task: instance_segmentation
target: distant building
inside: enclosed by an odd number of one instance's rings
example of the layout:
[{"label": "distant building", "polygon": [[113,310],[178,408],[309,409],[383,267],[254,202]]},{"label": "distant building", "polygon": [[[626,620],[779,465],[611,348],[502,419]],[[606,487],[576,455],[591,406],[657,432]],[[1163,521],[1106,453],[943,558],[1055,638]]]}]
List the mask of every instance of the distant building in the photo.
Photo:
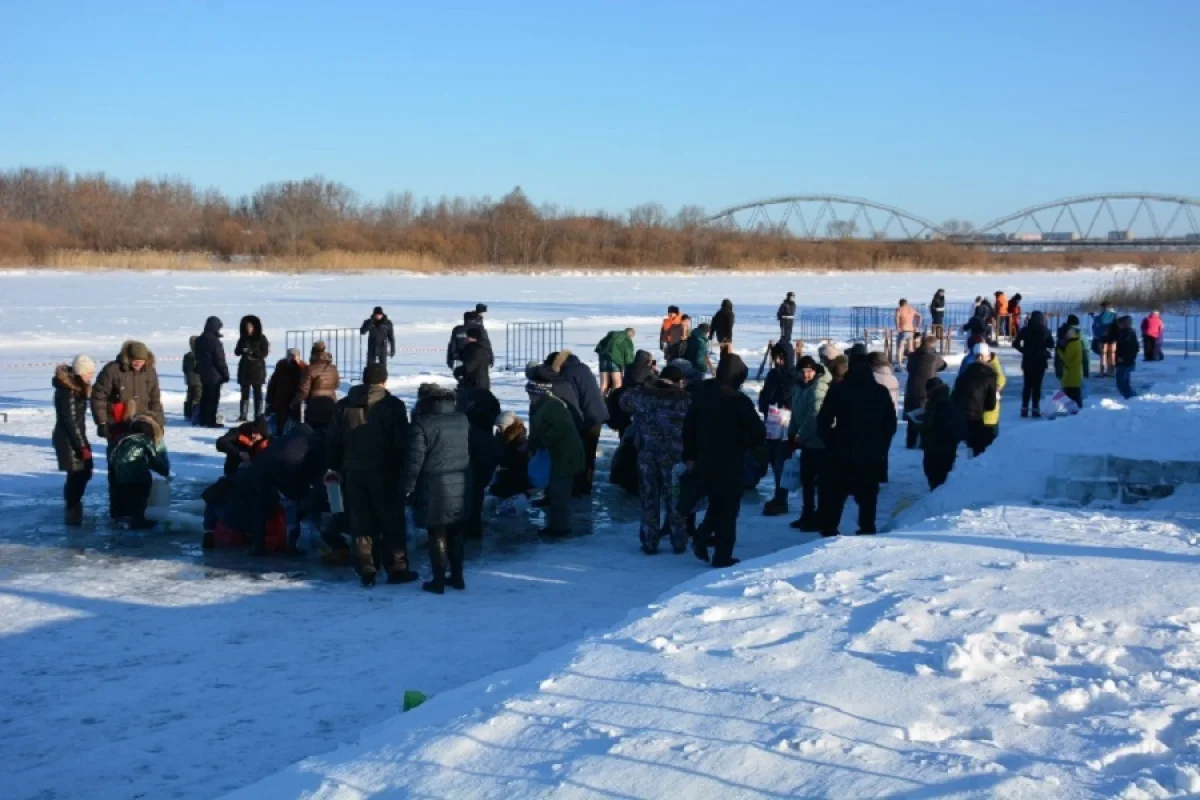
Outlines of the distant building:
[{"label": "distant building", "polygon": [[1009,240],[1016,242],[1040,242],[1043,238],[1043,234],[1039,232],[1030,232],[1028,233],[1015,233],[1009,235]]},{"label": "distant building", "polygon": [[1074,231],[1068,232],[1057,232],[1053,231],[1042,234],[1042,240],[1049,242],[1069,242],[1079,240],[1081,237],[1079,233]]},{"label": "distant building", "polygon": [[1115,230],[1109,231],[1107,237],[1108,241],[1131,241],[1135,238],[1132,230],[1128,229],[1123,230]]}]

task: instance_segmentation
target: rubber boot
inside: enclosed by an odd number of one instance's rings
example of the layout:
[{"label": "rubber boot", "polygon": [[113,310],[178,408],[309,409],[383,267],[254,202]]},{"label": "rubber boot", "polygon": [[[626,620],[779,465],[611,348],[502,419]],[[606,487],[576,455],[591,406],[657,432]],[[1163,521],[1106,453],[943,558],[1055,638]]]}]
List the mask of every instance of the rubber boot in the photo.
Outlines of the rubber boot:
[{"label": "rubber boot", "polygon": [[773,499],[764,504],[763,513],[764,516],[778,516],[786,514],[788,510],[787,490],[776,488]]},{"label": "rubber boot", "polygon": [[460,591],[466,588],[463,572],[464,564],[465,538],[460,530],[450,533],[448,547],[449,577],[446,584]]},{"label": "rubber boot", "polygon": [[423,590],[435,594],[443,594],[446,577],[446,566],[448,559],[446,534],[435,536],[431,534],[429,540],[429,552],[432,574],[432,579],[422,584]]}]

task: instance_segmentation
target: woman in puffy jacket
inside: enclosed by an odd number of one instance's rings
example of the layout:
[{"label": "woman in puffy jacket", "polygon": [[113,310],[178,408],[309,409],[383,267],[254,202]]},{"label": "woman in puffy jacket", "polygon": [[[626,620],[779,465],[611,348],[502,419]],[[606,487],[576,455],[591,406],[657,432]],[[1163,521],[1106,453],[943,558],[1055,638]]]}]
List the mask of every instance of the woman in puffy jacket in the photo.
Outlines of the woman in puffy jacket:
[{"label": "woman in puffy jacket", "polygon": [[242,318],[239,329],[239,337],[235,349],[235,356],[240,357],[237,376],[241,392],[239,422],[247,422],[250,396],[253,391],[255,420],[263,416],[263,388],[267,381],[266,374],[266,360],[269,354],[269,343],[267,337],[263,334],[261,322],[257,316],[249,315]]},{"label": "woman in puffy jacket", "polygon": [[62,364],[57,367],[52,381],[56,419],[52,439],[60,471],[67,473],[64,489],[65,511],[64,522],[70,526],[81,526],[83,515],[82,499],[93,472],[93,458],[87,435],[87,414],[95,368],[93,360],[84,355],[77,355],[71,365]]}]

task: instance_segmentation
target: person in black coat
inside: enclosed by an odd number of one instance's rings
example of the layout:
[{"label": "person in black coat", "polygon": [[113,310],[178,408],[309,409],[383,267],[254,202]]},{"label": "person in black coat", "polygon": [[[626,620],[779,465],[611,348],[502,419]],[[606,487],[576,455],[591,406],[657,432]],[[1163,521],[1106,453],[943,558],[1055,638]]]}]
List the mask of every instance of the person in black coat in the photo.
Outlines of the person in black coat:
[{"label": "person in black coat", "polygon": [[[597,450],[603,425],[608,419],[608,410],[597,379],[590,369],[568,349],[552,355],[548,360],[551,370],[573,387],[582,421],[581,433],[587,469],[577,477],[573,491],[576,496],[590,495],[593,488]],[[554,390],[555,395],[569,403]]]},{"label": "person in black coat", "polygon": [[469,327],[466,332],[466,343],[460,353],[461,364],[454,369],[454,375],[458,382],[460,391],[490,390],[490,377],[489,373],[490,355],[486,348],[479,342],[480,332],[479,327]]},{"label": "person in black coat", "polygon": [[482,515],[485,496],[504,454],[502,445],[496,434],[496,426],[501,413],[500,403],[490,391],[483,389],[474,391],[466,410],[469,426],[469,453],[471,469],[471,503],[466,535],[469,539],[481,539],[484,531]]},{"label": "person in black coat", "polygon": [[609,392],[605,399],[608,415],[607,426],[618,434],[621,440],[632,422],[632,416],[621,409],[620,400],[625,393],[634,391],[652,381],[657,374],[652,353],[639,350],[635,355],[634,363],[626,367],[621,387]]},{"label": "person in black coat", "polygon": [[638,350],[635,355],[634,362],[626,367],[621,387],[639,388],[653,379],[656,374],[654,358],[650,352],[642,350]]},{"label": "person in black coat", "polygon": [[70,365],[62,364],[57,367],[53,378],[55,419],[52,441],[60,471],[65,472],[64,498],[65,504],[64,521],[67,526],[81,526],[83,521],[82,499],[94,471],[94,461],[87,434],[87,415],[95,369],[94,360],[79,354]]},{"label": "person in black coat", "polygon": [[362,323],[360,330],[361,335],[367,336],[367,365],[377,364],[386,364],[388,358],[395,357],[396,350],[393,324],[383,311],[382,307],[376,306],[370,317]]},{"label": "person in black coat", "polygon": [[414,522],[428,531],[432,578],[423,584],[424,591],[442,595],[445,585],[465,590],[463,567],[466,529],[470,513],[471,493],[470,432],[466,415],[456,412],[455,392],[428,383],[420,388],[405,450],[402,491],[411,498],[414,509]]},{"label": "person in black coat", "polygon": [[[301,517],[316,504],[317,499],[324,495],[323,480],[327,462],[323,438],[310,426],[302,423],[296,425],[284,436],[273,439],[268,447],[234,477],[233,496],[226,510],[226,523],[231,529],[249,531],[251,555],[265,555],[264,541],[268,520],[278,507],[279,494],[298,503]],[[298,552],[299,527],[289,535],[290,550]]]},{"label": "person in black coat", "polygon": [[[938,353],[936,347],[936,338],[926,337],[908,358],[906,367],[907,377],[903,407],[904,415],[923,408],[926,397],[926,388],[930,380],[939,373],[947,369],[947,363]],[[906,449],[914,449],[919,445],[920,427],[910,422],[906,425]]]},{"label": "person in black coat", "polygon": [[207,319],[202,333],[197,340],[195,349],[196,361],[196,371],[202,386],[199,423],[202,427],[218,427],[217,420],[221,386],[231,380],[224,348],[221,340],[223,323],[218,317],[212,316]]},{"label": "person in black coat", "polygon": [[961,410],[967,426],[967,443],[975,457],[984,453],[995,437],[995,426],[984,425],[983,419],[986,412],[994,411],[997,403],[998,385],[995,371],[990,364],[982,360],[975,360],[964,369],[956,380],[952,394],[955,405]]},{"label": "person in black coat", "polygon": [[[772,406],[782,409],[792,409],[792,392],[795,381],[795,372],[788,364],[789,345],[781,343],[771,348],[771,355],[773,366],[766,377],[758,399],[758,409],[766,422]],[[787,490],[781,488],[782,471],[789,454],[787,435],[787,426],[785,423],[781,438],[766,441],[768,456],[774,477],[775,489],[773,498],[765,504],[763,511],[764,516],[775,516],[786,514],[788,510]]]},{"label": "person in black coat", "polygon": [[684,422],[682,458],[689,472],[694,473],[700,490],[708,497],[708,510],[699,534],[693,540],[694,553],[704,561],[710,561],[707,531],[714,532],[715,542],[711,560],[713,567],[730,567],[738,562],[733,556],[737,522],[742,496],[746,453],[765,444],[765,427],[751,400],[739,390],[748,375],[746,364],[735,354],[726,351],[721,357],[714,380],[704,382],[696,388]]},{"label": "person in black coat", "polygon": [[826,448],[826,460],[821,476],[820,497],[821,535],[827,537],[837,536],[846,500],[852,495],[858,507],[859,535],[876,533],[876,510],[880,483],[885,480],[889,447],[897,428],[895,408],[890,392],[876,381],[871,367],[861,361],[851,361],[845,380],[830,386],[818,415],[818,432]]},{"label": "person in black coat", "polygon": [[929,380],[926,387],[926,399],[924,411],[920,424],[923,455],[923,469],[931,491],[944,484],[956,461],[958,445],[967,438],[966,424],[961,411],[952,401],[949,388],[940,378],[934,377]]},{"label": "person in black coat", "polygon": [[931,318],[932,331],[935,339],[940,338],[945,321],[946,303],[944,289],[938,289],[931,300],[929,307]]},{"label": "person in black coat", "polygon": [[720,310],[711,318],[709,332],[709,339],[714,340],[721,344],[733,341],[735,319],[734,308],[731,300],[725,298],[722,302]]},{"label": "person in black coat", "polygon": [[1040,418],[1040,401],[1044,376],[1050,364],[1055,345],[1054,337],[1046,326],[1043,311],[1034,311],[1026,325],[1020,329],[1013,343],[1013,347],[1022,355],[1021,364],[1023,383],[1020,417],[1029,417],[1031,407],[1033,418]]},{"label": "person in black coat", "polygon": [[792,340],[793,330],[797,306],[795,300],[795,296],[794,292],[788,292],[785,299],[781,304],[777,312],[777,320],[779,324],[780,332],[780,341],[790,345]]},{"label": "person in black coat", "polygon": [[238,422],[247,422],[251,389],[254,397],[254,419],[260,419],[263,414],[263,388],[266,382],[266,360],[269,354],[269,341],[263,332],[261,322],[257,316],[249,315],[242,318],[239,328],[239,337],[235,349],[235,356],[240,357],[238,368],[238,381],[241,391],[240,410]]}]

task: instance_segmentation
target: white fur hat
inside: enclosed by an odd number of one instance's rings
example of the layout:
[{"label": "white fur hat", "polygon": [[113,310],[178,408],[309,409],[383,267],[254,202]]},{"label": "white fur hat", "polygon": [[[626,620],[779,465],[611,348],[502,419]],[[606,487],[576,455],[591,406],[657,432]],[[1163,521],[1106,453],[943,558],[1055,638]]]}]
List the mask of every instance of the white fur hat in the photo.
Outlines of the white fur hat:
[{"label": "white fur hat", "polygon": [[977,359],[982,359],[990,356],[991,350],[986,342],[981,342],[974,345],[973,352]]},{"label": "white fur hat", "polygon": [[78,354],[74,359],[72,365],[72,371],[77,375],[95,375],[95,364],[92,358],[83,354]]}]

